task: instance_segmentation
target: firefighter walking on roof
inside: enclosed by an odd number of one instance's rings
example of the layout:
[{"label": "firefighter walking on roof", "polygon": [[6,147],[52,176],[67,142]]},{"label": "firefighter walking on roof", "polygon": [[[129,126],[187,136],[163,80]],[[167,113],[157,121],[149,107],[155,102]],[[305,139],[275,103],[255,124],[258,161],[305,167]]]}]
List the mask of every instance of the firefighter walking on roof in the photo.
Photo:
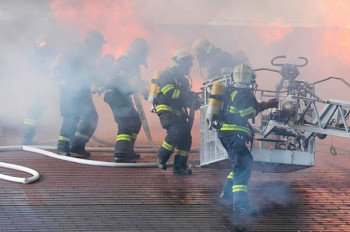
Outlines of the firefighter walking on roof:
[{"label": "firefighter walking on roof", "polygon": [[249,204],[248,195],[248,183],[250,178],[253,158],[247,146],[247,143],[252,141],[253,132],[249,123],[248,120],[253,118],[260,112],[269,108],[277,107],[278,102],[274,99],[272,99],[267,102],[258,103],[254,95],[253,95],[251,86],[254,81],[254,74],[250,66],[244,64],[234,67],[233,74],[234,86],[226,89],[226,97],[223,109],[221,123],[218,129],[218,137],[226,150],[231,161],[233,170],[228,176],[223,189],[221,197],[227,200],[233,201],[233,210],[240,213],[255,214],[256,210]]},{"label": "firefighter walking on roof", "polygon": [[148,84],[140,78],[140,67],[143,65],[147,67],[147,63],[146,61],[149,50],[149,46],[147,42],[144,38],[136,38],[131,44],[127,52],[119,58],[117,60],[115,66],[116,74],[106,82],[104,101],[109,104],[114,116],[115,121],[118,125],[118,130],[116,138],[115,155],[115,162],[122,163],[134,163],[141,155],[134,153],[134,144],[141,128],[141,120],[139,114],[135,109],[134,105],[131,98],[131,94],[143,94],[146,99],[148,96]]},{"label": "firefighter walking on roof", "polygon": [[156,113],[158,114],[162,128],[166,129],[167,134],[158,152],[158,167],[162,169],[167,169],[166,163],[174,151],[175,153],[173,172],[181,174],[192,174],[191,170],[187,169],[187,162],[192,143],[191,130],[192,125],[189,122],[189,115],[187,110],[195,100],[197,110],[199,106],[199,102],[196,94],[191,91],[191,87],[187,78],[191,70],[193,63],[193,58],[189,52],[185,49],[179,49],[174,54],[172,58],[171,65],[166,70],[162,72],[158,80],[158,92],[155,107]]}]

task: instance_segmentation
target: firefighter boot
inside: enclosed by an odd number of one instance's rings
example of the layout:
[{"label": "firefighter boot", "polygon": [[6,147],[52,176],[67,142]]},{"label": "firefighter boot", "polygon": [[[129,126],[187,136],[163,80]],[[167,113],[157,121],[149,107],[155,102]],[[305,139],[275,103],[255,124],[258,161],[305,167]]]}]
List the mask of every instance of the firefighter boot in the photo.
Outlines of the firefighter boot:
[{"label": "firefighter boot", "polygon": [[115,153],[115,162],[118,163],[136,163],[136,159],[131,156],[130,154],[120,153]]},{"label": "firefighter boot", "polygon": [[187,165],[188,155],[184,156],[182,156],[178,154],[176,154],[174,160],[173,174],[174,173],[181,174],[185,174],[189,175],[193,173],[192,172],[190,169],[187,169]]},{"label": "firefighter boot", "polygon": [[172,153],[172,151],[167,150],[162,147],[161,147],[158,152],[157,157],[158,155],[157,159],[156,163],[157,163],[158,168],[165,170],[167,169],[167,167],[166,163],[170,157]]},{"label": "firefighter boot", "polygon": [[130,157],[134,159],[140,159],[140,154],[136,153],[135,154],[134,147],[136,139],[131,138],[132,150]]},{"label": "firefighter boot", "polygon": [[22,131],[23,138],[22,145],[33,145],[33,138],[36,131],[36,130],[35,126],[31,125],[24,124],[24,127]]},{"label": "firefighter boot", "polygon": [[70,152],[75,153],[83,157],[83,158],[87,158],[91,155],[90,154],[89,152],[85,150],[85,146],[87,142],[86,138],[81,137],[76,135],[72,143],[70,148]]},{"label": "firefighter boot", "polygon": [[239,214],[244,215],[248,215],[253,216],[251,215],[256,215],[258,212],[256,208],[250,205],[248,198],[248,193],[244,191],[239,191],[237,192],[233,192],[233,211]]},{"label": "firefighter boot", "polygon": [[233,174],[231,171],[227,178],[224,184],[220,197],[221,199],[226,200],[232,202],[233,198],[232,190],[233,182]]},{"label": "firefighter boot", "polygon": [[57,154],[60,155],[66,156],[70,156],[69,149],[69,143],[70,142],[66,141],[59,140],[57,146]]}]

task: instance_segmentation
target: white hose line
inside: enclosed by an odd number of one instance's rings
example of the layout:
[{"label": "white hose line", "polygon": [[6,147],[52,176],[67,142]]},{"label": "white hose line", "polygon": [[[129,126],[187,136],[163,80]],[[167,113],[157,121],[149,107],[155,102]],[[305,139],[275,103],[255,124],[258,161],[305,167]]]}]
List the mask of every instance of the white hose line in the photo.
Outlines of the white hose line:
[{"label": "white hose line", "polygon": [[0,174],[0,179],[7,180],[7,181],[16,182],[20,183],[27,184],[31,183],[39,179],[39,173],[36,171],[32,169],[18,165],[1,162],[0,163],[0,167],[2,167],[15,170],[22,171],[33,175],[32,177],[26,178],[15,177],[3,174]]},{"label": "white hose line", "polygon": [[[157,167],[156,163],[120,163],[110,162],[100,161],[90,160],[72,157],[59,155],[52,152],[33,147],[25,146],[23,146],[23,150],[26,151],[32,152],[44,155],[54,158],[67,161],[81,164],[97,166],[112,167],[129,167],[148,168]],[[170,163],[166,165],[168,166],[172,166],[173,164],[174,163]]]}]

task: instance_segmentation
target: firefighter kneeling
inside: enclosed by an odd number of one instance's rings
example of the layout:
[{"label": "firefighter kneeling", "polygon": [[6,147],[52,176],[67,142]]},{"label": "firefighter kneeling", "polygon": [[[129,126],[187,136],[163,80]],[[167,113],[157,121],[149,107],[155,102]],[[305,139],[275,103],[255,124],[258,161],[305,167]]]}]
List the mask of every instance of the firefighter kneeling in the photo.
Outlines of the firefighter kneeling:
[{"label": "firefighter kneeling", "polygon": [[162,127],[167,130],[167,135],[158,152],[158,167],[165,170],[167,168],[166,163],[175,150],[174,167],[172,172],[183,174],[192,174],[191,170],[187,169],[187,162],[192,142],[191,131],[193,119],[188,115],[187,108],[191,107],[191,102],[196,102],[194,109],[195,110],[199,108],[198,94],[191,92],[189,82],[186,77],[190,72],[193,62],[193,58],[186,49],[179,49],[173,56],[171,65],[160,75],[158,82],[158,92],[155,107],[156,112],[159,116]]},{"label": "firefighter kneeling", "polygon": [[277,107],[279,101],[272,99],[267,102],[258,103],[252,92],[251,85],[254,80],[254,74],[251,68],[247,64],[242,64],[235,67],[233,73],[234,86],[227,89],[226,98],[223,109],[225,109],[222,116],[221,127],[219,127],[218,136],[223,146],[226,150],[231,161],[233,170],[228,176],[222,192],[221,198],[228,200],[233,201],[233,210],[239,213],[256,214],[257,211],[249,204],[248,195],[248,190],[247,185],[250,180],[252,163],[253,159],[249,149],[247,147],[247,142],[252,141],[253,132],[249,123],[248,119],[254,118],[258,113],[266,109]]}]

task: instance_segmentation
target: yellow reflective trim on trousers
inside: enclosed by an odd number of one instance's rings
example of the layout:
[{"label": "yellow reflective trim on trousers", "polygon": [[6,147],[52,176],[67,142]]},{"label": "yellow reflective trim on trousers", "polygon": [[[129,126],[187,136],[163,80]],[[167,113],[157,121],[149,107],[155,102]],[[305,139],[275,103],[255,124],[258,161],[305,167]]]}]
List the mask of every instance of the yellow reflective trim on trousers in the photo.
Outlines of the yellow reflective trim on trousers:
[{"label": "yellow reflective trim on trousers", "polygon": [[36,125],[36,120],[35,119],[31,119],[25,118],[24,123],[24,124],[29,125]]},{"label": "yellow reflective trim on trousers", "polygon": [[248,116],[246,115],[253,114],[254,117],[256,115],[256,111],[252,106],[245,109],[241,110],[239,110],[239,112],[241,117]]},{"label": "yellow reflective trim on trousers", "polygon": [[75,132],[75,136],[78,137],[84,138],[89,140],[90,138],[90,137],[79,132]]},{"label": "yellow reflective trim on trousers", "polygon": [[239,113],[239,112],[234,106],[230,106],[229,112],[235,114],[235,113]]},{"label": "yellow reflective trim on trousers", "polygon": [[247,185],[233,185],[232,190],[232,192],[245,192],[249,191],[247,189]]},{"label": "yellow reflective trim on trousers", "polygon": [[180,116],[180,111],[172,108],[173,107],[168,106],[163,104],[164,105],[157,105],[155,108],[157,113],[161,112],[162,111],[169,111],[174,113],[179,116]]},{"label": "yellow reflective trim on trousers", "polygon": [[235,97],[238,93],[238,91],[236,90],[232,92],[230,96],[231,98],[232,103],[233,102],[235,98]]},{"label": "yellow reflective trim on trousers", "polygon": [[161,88],[161,92],[165,95],[166,95],[166,93],[172,89],[174,89],[175,88],[173,84],[167,84],[169,85],[165,85],[165,86]]},{"label": "yellow reflective trim on trousers", "polygon": [[130,135],[126,134],[121,134],[117,135],[116,141],[131,141]]},{"label": "yellow reflective trim on trousers", "polygon": [[241,131],[246,133],[250,136],[251,136],[251,132],[249,128],[247,127],[239,126],[235,124],[223,124],[221,128],[220,127],[220,131]]},{"label": "yellow reflective trim on trousers", "polygon": [[113,90],[111,89],[107,89],[106,92],[113,92]]},{"label": "yellow reflective trim on trousers", "polygon": [[181,156],[188,156],[190,152],[185,150],[176,149],[175,153]]},{"label": "yellow reflective trim on trousers", "polygon": [[167,150],[169,151],[173,151],[174,149],[175,148],[164,140],[162,144],[162,147]]},{"label": "yellow reflective trim on trousers", "polygon": [[232,173],[231,171],[227,177],[227,179],[233,179],[234,177],[233,171]]},{"label": "yellow reflective trim on trousers", "polygon": [[180,90],[175,89],[172,95],[172,99],[178,99],[180,95]]},{"label": "yellow reflective trim on trousers", "polygon": [[58,140],[61,141],[65,141],[69,142],[72,141],[68,138],[63,136],[59,136]]}]

